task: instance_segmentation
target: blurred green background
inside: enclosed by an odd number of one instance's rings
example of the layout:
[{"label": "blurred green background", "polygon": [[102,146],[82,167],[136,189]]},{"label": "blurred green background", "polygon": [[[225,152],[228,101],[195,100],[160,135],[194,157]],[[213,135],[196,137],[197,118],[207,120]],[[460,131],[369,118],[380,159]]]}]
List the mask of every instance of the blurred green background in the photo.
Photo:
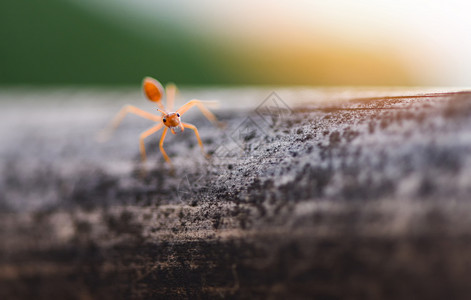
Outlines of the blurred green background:
[{"label": "blurred green background", "polygon": [[141,81],[145,74],[157,74],[165,81],[171,79],[187,83],[212,83],[229,81],[236,82],[237,78],[233,78],[213,67],[212,59],[216,60],[210,51],[204,52],[204,45],[200,45],[190,35],[175,27],[157,21],[154,25],[155,35],[147,39],[122,28],[69,2],[60,0],[29,1],[25,0],[1,0],[0,5],[0,30],[2,41],[0,52],[2,63],[0,70],[0,82],[8,84],[24,83],[29,84],[130,84]]},{"label": "blurred green background", "polygon": [[387,1],[380,7],[373,1],[360,1],[352,4],[347,1],[332,1],[329,5],[319,1],[215,1],[174,1],[48,0],[38,1],[16,0],[1,0],[0,5],[0,85],[134,85],[147,75],[155,77],[164,82],[173,81],[179,84],[208,85],[252,84],[293,85],[467,85],[471,67],[468,51],[471,47],[467,36],[461,36],[460,30],[470,29],[469,23],[460,24],[464,1],[445,6],[439,1],[412,3]]}]

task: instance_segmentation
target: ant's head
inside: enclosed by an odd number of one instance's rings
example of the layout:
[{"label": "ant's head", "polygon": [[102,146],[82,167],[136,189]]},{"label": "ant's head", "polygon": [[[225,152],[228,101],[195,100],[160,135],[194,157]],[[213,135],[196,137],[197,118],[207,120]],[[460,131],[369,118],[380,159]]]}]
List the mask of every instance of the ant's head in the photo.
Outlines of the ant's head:
[{"label": "ant's head", "polygon": [[162,121],[164,125],[171,129],[172,133],[174,134],[176,133],[176,129],[182,132],[184,131],[184,128],[182,123],[181,122],[180,118],[180,114],[176,112],[170,113],[165,112],[159,109],[158,109],[163,115]]}]

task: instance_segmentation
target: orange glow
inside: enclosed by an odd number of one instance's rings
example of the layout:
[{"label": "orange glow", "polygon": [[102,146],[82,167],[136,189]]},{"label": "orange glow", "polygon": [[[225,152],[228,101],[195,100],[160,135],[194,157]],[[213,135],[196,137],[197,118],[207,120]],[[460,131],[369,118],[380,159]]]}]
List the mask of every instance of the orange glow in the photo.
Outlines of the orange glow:
[{"label": "orange glow", "polygon": [[[188,32],[198,45],[203,45],[204,51],[209,51],[208,68],[216,69],[227,78],[248,78],[241,83],[252,83],[338,85],[468,85],[471,77],[471,42],[466,38],[471,28],[471,20],[467,15],[471,5],[465,1],[453,0],[445,2],[437,0],[423,1],[386,1],[362,0],[358,1],[338,0],[331,1],[289,0],[274,1],[262,0],[219,1],[213,0],[194,1],[184,0],[137,0],[132,2],[105,0],[101,2],[82,0],[80,5],[92,7],[109,15],[111,5],[116,14],[128,13],[135,16],[136,32],[149,39],[156,35],[151,24],[157,19]],[[121,19],[115,19],[122,26]]]}]

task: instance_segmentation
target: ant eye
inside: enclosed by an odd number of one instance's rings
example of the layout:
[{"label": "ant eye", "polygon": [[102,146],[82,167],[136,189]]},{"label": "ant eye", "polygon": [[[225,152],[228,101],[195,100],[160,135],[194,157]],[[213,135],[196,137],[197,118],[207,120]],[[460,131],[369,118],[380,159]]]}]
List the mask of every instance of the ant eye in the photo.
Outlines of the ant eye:
[{"label": "ant eye", "polygon": [[164,117],[163,120],[164,124],[166,121],[166,119]]},{"label": "ant eye", "polygon": [[177,117],[180,117],[180,115],[181,114],[177,113]]}]

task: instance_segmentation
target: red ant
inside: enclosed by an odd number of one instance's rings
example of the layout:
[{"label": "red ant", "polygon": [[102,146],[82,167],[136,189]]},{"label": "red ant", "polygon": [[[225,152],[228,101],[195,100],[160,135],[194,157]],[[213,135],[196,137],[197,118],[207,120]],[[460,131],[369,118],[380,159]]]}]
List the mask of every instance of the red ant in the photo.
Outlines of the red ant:
[{"label": "red ant", "polygon": [[145,95],[151,102],[156,102],[158,106],[157,110],[163,115],[158,116],[145,111],[131,105],[126,105],[120,110],[100,136],[102,140],[107,139],[111,134],[119,125],[123,119],[128,113],[132,113],[144,118],[157,122],[157,124],[140,134],[139,140],[139,144],[142,161],[145,162],[146,158],[144,139],[164,127],[159,144],[160,150],[166,161],[172,166],[171,160],[166,153],[163,147],[164,140],[166,136],[168,129],[174,134],[176,134],[175,129],[178,128],[183,132],[186,127],[193,130],[204,155],[204,148],[197,129],[194,125],[187,123],[181,122],[181,116],[193,106],[197,106],[207,119],[217,126],[221,126],[217,119],[203,104],[217,104],[217,101],[202,101],[197,99],[193,99],[189,101],[174,112],[171,112],[173,108],[173,104],[177,89],[174,84],[167,84],[165,89],[167,97],[166,103],[168,110],[166,110],[161,101],[164,94],[164,89],[160,82],[153,78],[149,77],[145,77],[142,84]]}]

